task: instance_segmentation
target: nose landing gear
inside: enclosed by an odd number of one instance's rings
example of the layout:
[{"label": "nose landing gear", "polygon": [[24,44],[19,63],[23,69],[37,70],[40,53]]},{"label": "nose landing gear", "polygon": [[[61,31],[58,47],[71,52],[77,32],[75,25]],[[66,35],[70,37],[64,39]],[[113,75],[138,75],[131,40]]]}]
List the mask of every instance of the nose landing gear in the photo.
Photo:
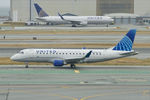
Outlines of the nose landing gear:
[{"label": "nose landing gear", "polygon": [[72,27],[76,27],[75,23],[74,25],[73,23]]},{"label": "nose landing gear", "polygon": [[76,68],[75,64],[71,64],[70,67],[74,69]]},{"label": "nose landing gear", "polygon": [[28,63],[29,62],[25,62],[25,68],[29,68]]}]

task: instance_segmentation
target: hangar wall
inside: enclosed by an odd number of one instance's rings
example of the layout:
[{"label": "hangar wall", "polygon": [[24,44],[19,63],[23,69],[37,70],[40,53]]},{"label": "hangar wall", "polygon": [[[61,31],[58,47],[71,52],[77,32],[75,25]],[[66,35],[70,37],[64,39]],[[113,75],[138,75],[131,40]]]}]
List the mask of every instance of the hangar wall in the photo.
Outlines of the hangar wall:
[{"label": "hangar wall", "polygon": [[29,20],[29,0],[11,0],[10,3],[10,16],[13,22],[14,21],[25,21]]},{"label": "hangar wall", "polygon": [[[32,10],[31,8],[32,14],[32,19],[36,19],[34,18],[37,17],[37,14],[35,9],[33,5],[34,3],[38,3],[49,15],[53,16],[57,16],[58,11],[59,12],[63,14],[66,13],[70,13],[78,15],[91,15],[92,16],[96,15],[96,0],[31,0],[32,2]],[[29,4],[30,6],[30,0],[11,0],[11,5],[10,3],[11,9],[11,15],[10,15],[13,21],[28,21],[30,18],[30,9]]]},{"label": "hangar wall", "polygon": [[97,9],[96,7],[97,11],[97,15],[103,15],[111,13],[134,13],[134,0],[97,0]]},{"label": "hangar wall", "polygon": [[[49,15],[56,16],[58,12],[63,13],[61,14],[68,13],[72,13],[78,15],[88,15],[90,16],[95,15],[100,16],[98,15],[103,15],[111,13],[132,13],[140,15],[150,15],[150,6],[148,5],[150,1],[148,0],[142,0],[144,1],[138,0],[31,0],[32,2],[31,12],[32,11],[31,17],[34,21],[37,16],[37,14],[33,5],[34,3],[38,3]],[[11,6],[10,13],[10,17],[12,20],[13,21],[29,21],[30,17],[30,9],[29,4],[30,6],[30,0],[10,0],[10,8]]]}]

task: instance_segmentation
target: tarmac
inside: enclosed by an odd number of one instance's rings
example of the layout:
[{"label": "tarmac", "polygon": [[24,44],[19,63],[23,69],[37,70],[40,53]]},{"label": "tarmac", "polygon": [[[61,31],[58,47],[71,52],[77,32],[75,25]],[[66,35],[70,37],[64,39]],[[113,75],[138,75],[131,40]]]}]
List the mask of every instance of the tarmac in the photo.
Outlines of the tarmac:
[{"label": "tarmac", "polygon": [[[5,39],[3,39],[4,34],[0,34],[0,44],[17,44],[15,43],[24,44],[60,44],[60,42],[65,44],[66,43],[71,43],[69,44],[74,43],[74,44],[77,43],[116,43],[121,40],[126,33],[118,34],[109,34],[112,32],[108,32],[108,35],[107,33],[103,34],[94,34],[94,33],[89,34],[83,33],[85,34],[27,34],[29,33],[23,34],[5,34]],[[135,43],[150,43],[150,35],[148,34],[137,34],[135,39]],[[38,40],[33,40],[33,38],[35,38]]]},{"label": "tarmac", "polygon": [[[119,66],[121,65],[115,66],[84,66],[86,65],[80,66],[78,65],[76,69],[72,69],[69,67],[53,67],[49,65],[30,65],[27,70],[24,65],[0,65],[0,100],[150,100],[150,66]],[[58,34],[32,34],[26,33],[26,34],[0,34],[0,44],[55,44],[59,44],[60,42],[65,44],[70,43],[78,44],[79,43],[116,43],[127,33],[117,34]],[[20,48],[0,47],[0,57],[9,57],[16,53],[25,48]],[[139,48],[134,49],[140,53],[132,58],[144,59],[150,58],[150,48]],[[56,28],[52,27],[49,29],[60,30],[74,30],[76,31],[81,29],[84,30],[99,30],[107,30],[107,28],[91,27],[92,28],[87,27],[73,28],[56,27]],[[135,39],[135,43],[144,44],[150,43],[150,34],[137,34]],[[140,30],[147,30],[146,28],[135,26]],[[31,27],[25,27],[23,28],[19,28],[16,30],[23,30]],[[131,27],[127,26],[125,28],[119,30],[126,30]],[[112,26],[109,30],[115,30]],[[37,40],[33,40],[33,36],[37,38]],[[6,39],[2,39],[4,35],[6,36]],[[31,29],[35,29],[32,26]]]},{"label": "tarmac", "polygon": [[61,68],[57,68],[44,65],[38,66],[40,65],[31,65],[29,69],[25,69],[23,65],[6,65],[8,66],[1,65],[0,68],[0,100],[13,100],[50,100],[48,99],[55,100],[149,100],[150,98],[150,67],[142,66],[86,66],[78,66],[76,70],[67,67]]}]

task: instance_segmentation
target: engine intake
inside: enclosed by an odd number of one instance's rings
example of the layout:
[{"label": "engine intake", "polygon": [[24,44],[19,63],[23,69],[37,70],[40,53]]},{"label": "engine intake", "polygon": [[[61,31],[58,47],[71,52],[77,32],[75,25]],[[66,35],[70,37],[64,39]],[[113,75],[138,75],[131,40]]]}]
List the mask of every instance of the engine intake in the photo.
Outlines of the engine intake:
[{"label": "engine intake", "polygon": [[64,61],[62,60],[54,60],[53,65],[56,66],[63,66],[64,65]]}]

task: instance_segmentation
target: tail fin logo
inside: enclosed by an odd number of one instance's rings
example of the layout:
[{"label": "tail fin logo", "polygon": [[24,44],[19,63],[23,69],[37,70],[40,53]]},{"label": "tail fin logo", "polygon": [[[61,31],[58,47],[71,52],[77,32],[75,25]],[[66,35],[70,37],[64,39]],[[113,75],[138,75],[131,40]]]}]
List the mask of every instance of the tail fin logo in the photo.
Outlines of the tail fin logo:
[{"label": "tail fin logo", "polygon": [[39,5],[35,3],[34,5],[38,14],[39,17],[45,17],[49,15],[44,11],[43,10]]},{"label": "tail fin logo", "polygon": [[127,36],[123,36],[125,37],[113,48],[113,50],[122,51],[131,51],[132,49],[132,47],[133,45],[136,32],[136,30],[134,29],[130,30],[126,35]]},{"label": "tail fin logo", "polygon": [[39,13],[39,17],[45,17],[49,15],[47,14],[46,14],[42,9]]}]

